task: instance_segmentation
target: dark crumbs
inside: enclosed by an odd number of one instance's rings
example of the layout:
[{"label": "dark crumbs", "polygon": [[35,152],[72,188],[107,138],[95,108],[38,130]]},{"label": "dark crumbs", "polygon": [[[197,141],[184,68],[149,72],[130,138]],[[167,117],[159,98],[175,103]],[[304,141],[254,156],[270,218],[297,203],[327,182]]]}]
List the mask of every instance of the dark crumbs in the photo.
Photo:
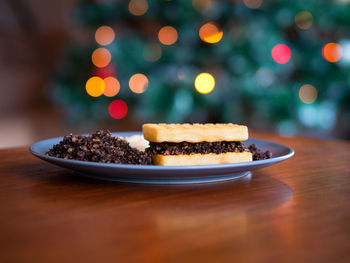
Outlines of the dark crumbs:
[{"label": "dark crumbs", "polygon": [[200,153],[204,154],[209,153],[217,153],[250,151],[253,155],[253,160],[259,160],[268,159],[272,157],[271,151],[262,151],[257,148],[255,144],[245,147],[241,142],[218,142],[210,143],[206,142],[194,143],[189,143],[185,142],[179,143],[151,143],[149,148],[147,148],[145,152],[131,147],[127,141],[118,137],[114,137],[110,131],[100,130],[88,136],[75,135],[71,134],[64,137],[60,143],[53,146],[46,154],[50,156],[60,158],[94,162],[122,164],[148,165],[152,164],[152,154],[163,154],[167,155],[182,154]]},{"label": "dark crumbs", "polygon": [[98,162],[104,163],[127,164],[145,165],[153,163],[152,162],[151,156],[147,153],[131,147],[127,141],[118,137],[114,137],[109,131],[100,130],[88,136],[81,136],[70,134],[69,136],[65,136],[59,144],[53,146],[46,154],[50,156],[67,159],[71,159],[83,161]]},{"label": "dark crumbs", "polygon": [[203,154],[214,153],[218,154],[230,152],[244,152],[246,149],[244,145],[240,142],[235,142],[222,141],[218,142],[210,142],[188,143],[190,142],[172,143],[168,142],[156,143],[151,142],[150,147],[146,149],[147,152],[151,152],[152,154],[173,155],[177,155],[181,154],[185,155],[193,153],[198,153]]},{"label": "dark crumbs", "polygon": [[258,148],[257,148],[255,144],[251,144],[253,145],[248,146],[248,150],[253,154],[253,161],[256,160],[261,160],[268,159],[272,157],[272,153],[269,151],[263,151]]}]

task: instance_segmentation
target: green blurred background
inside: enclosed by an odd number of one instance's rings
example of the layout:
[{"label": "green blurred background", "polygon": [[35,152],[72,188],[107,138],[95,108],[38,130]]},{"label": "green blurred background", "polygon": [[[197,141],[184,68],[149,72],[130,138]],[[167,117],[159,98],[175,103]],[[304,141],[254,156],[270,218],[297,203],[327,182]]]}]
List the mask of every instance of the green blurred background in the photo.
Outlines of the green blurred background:
[{"label": "green blurred background", "polygon": [[[52,60],[39,96],[32,105],[40,105],[40,115],[53,116],[62,126],[58,131],[88,131],[100,128],[108,128],[113,131],[139,129],[142,122],[229,122],[245,124],[252,129],[271,131],[288,136],[298,134],[321,137],[333,137],[350,139],[350,0],[325,1],[313,0],[240,0],[226,1],[204,0],[139,0],[123,1],[101,0],[85,0],[81,1],[70,1],[70,6],[62,10],[67,22],[64,37],[60,38],[57,50],[48,50],[47,54]],[[21,0],[23,13],[27,9],[26,1]]]},{"label": "green blurred background", "polygon": [[[90,40],[84,43],[73,43],[68,46],[67,55],[59,69],[51,94],[54,101],[65,108],[67,118],[74,122],[101,120],[131,118],[137,122],[225,122],[244,123],[253,128],[271,130],[290,135],[297,133],[321,135],[330,134],[350,139],[350,84],[350,9],[348,1],[269,1],[255,0],[233,1],[195,0],[164,1],[133,0],[129,1],[82,1],[76,8],[74,23],[91,30]],[[103,79],[109,76],[115,77],[120,82],[120,90],[115,96],[109,97],[102,95],[98,97],[89,96],[84,89],[85,82],[94,75]],[[142,94],[133,92],[129,82],[130,78],[137,73],[143,74],[145,79],[136,79],[135,85],[141,85]],[[199,73],[209,73],[209,79],[204,74],[197,91],[194,84]],[[214,89],[206,94],[212,85],[210,75],[215,79]],[[96,61],[90,61],[95,50]],[[125,116],[125,105],[120,100],[126,103],[128,110]],[[104,48],[109,50],[105,53],[97,48]],[[112,82],[108,82],[105,88],[109,89]]]}]

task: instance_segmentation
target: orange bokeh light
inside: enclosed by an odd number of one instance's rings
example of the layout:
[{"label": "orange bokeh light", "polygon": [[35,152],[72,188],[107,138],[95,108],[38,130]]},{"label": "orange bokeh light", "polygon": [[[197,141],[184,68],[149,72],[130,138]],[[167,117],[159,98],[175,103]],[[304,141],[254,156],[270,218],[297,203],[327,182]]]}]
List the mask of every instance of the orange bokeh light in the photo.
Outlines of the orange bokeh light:
[{"label": "orange bokeh light", "polygon": [[148,79],[144,74],[138,73],[139,74],[135,74],[130,78],[129,83],[129,88],[135,93],[142,93],[147,89],[148,85]]},{"label": "orange bokeh light", "polygon": [[178,35],[177,31],[174,27],[170,26],[164,26],[159,30],[158,37],[160,42],[165,45],[170,45],[174,44],[177,40],[178,39]]},{"label": "orange bokeh light", "polygon": [[88,94],[93,97],[98,97],[102,95],[104,93],[105,89],[105,84],[104,80],[99,77],[95,76],[93,77],[91,77],[86,83],[85,87]]},{"label": "orange bokeh light", "polygon": [[128,7],[129,11],[132,15],[139,16],[140,16],[146,13],[148,9],[148,4],[147,0],[131,0],[129,3]]},{"label": "orange bokeh light", "polygon": [[295,22],[298,27],[303,30],[305,30],[309,29],[312,25],[313,21],[313,17],[311,13],[307,11],[301,11],[303,12],[299,12],[295,17]]},{"label": "orange bokeh light", "polygon": [[193,6],[196,11],[201,12],[208,10],[209,10],[212,4],[212,0],[193,0],[192,3]]},{"label": "orange bokeh light", "polygon": [[336,43],[328,43],[322,47],[322,55],[325,60],[332,63],[337,62],[339,61],[342,55],[342,50],[340,45]]},{"label": "orange bokeh light", "polygon": [[118,94],[118,93],[120,89],[120,85],[119,81],[115,78],[110,76],[104,79],[105,85],[105,89],[103,94],[108,97],[112,97]]},{"label": "orange bokeh light", "polygon": [[97,67],[101,68],[106,66],[110,63],[111,59],[111,53],[105,48],[99,48],[95,50],[92,55],[92,63]]},{"label": "orange bokeh light", "polygon": [[209,43],[215,43],[219,42],[222,38],[223,37],[223,33],[222,30],[220,30],[216,24],[212,22],[210,22],[205,24],[200,28],[199,33],[199,35],[202,41]]},{"label": "orange bokeh light", "polygon": [[309,84],[306,84],[302,86],[301,87],[299,90],[299,97],[303,103],[309,104],[313,103],[316,99],[318,94],[316,88],[313,86]]},{"label": "orange bokeh light", "polygon": [[259,8],[262,4],[263,0],[243,0],[244,3],[248,8],[255,9]]},{"label": "orange bokeh light", "polygon": [[108,45],[112,43],[115,37],[115,35],[114,31],[111,27],[107,26],[102,26],[98,28],[95,33],[95,39],[98,44],[103,45]]}]

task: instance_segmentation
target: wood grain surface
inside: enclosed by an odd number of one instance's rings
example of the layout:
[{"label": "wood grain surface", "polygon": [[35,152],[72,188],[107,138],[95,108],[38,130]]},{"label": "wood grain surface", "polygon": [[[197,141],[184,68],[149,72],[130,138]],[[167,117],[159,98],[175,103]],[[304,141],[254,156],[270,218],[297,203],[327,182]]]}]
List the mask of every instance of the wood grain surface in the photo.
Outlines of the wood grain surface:
[{"label": "wood grain surface", "polygon": [[293,147],[297,152],[293,158],[274,166],[253,172],[252,176],[229,182],[210,184],[178,186],[163,186],[141,185],[101,181],[79,177],[70,171],[44,162],[30,155],[27,147],[0,150],[0,262],[229,262],[350,262],[350,143],[342,141],[328,141],[300,137],[284,138],[269,134],[255,133],[254,137],[276,141]]}]

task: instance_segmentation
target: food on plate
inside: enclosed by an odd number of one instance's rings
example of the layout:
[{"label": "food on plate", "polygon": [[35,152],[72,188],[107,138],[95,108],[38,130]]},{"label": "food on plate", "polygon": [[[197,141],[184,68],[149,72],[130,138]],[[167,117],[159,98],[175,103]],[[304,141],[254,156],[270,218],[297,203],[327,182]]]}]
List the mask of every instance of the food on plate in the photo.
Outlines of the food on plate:
[{"label": "food on plate", "polygon": [[153,160],[153,164],[158,165],[174,166],[183,165],[203,165],[242,162],[248,162],[253,160],[253,154],[240,142],[248,139],[248,130],[246,126],[239,125],[228,123],[230,124],[145,124],[142,126],[143,134],[146,140],[150,141],[150,147],[145,151],[151,153]]},{"label": "food on plate", "polygon": [[253,160],[261,160],[268,159],[272,157],[272,153],[269,151],[263,151],[260,149],[254,144],[253,144],[249,146],[248,145],[248,149],[253,155]]},{"label": "food on plate", "polygon": [[134,135],[130,136],[123,138],[129,143],[131,147],[135,148],[141,151],[145,151],[145,149],[149,147],[149,142],[147,140],[146,141],[142,135]]},{"label": "food on plate", "polygon": [[166,124],[163,123],[159,124],[143,124],[142,128],[143,134],[145,139],[149,141],[158,143],[163,142],[172,142],[176,143],[183,142],[195,143],[200,142],[208,142],[231,141],[244,141],[248,139],[248,129],[246,126],[233,124],[230,123],[226,124],[180,124]]},{"label": "food on plate", "polygon": [[170,166],[189,165],[201,165],[246,162],[271,158],[271,152],[258,149],[254,144],[247,147],[241,142],[248,139],[248,127],[241,125],[232,124],[144,124],[142,128],[143,130],[143,135],[135,135],[123,138],[118,137],[114,137],[112,133],[108,131],[100,130],[88,136],[70,134],[64,137],[62,141],[52,147],[46,154],[53,157],[83,161],[120,164],[151,165],[149,164]]},{"label": "food on plate", "polygon": [[46,154],[53,157],[76,160],[106,163],[146,165],[151,164],[151,156],[143,151],[131,147],[127,141],[118,137],[114,137],[109,131],[100,130],[88,136],[83,136],[70,134],[70,135],[64,137],[60,143],[53,146]]}]

